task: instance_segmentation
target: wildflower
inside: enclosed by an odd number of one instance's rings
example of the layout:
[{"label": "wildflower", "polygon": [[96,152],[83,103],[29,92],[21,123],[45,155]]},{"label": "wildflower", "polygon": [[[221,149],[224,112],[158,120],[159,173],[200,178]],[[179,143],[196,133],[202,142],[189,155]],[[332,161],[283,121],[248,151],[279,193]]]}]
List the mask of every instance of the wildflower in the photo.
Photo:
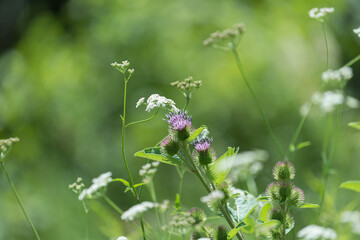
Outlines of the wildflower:
[{"label": "wildflower", "polygon": [[228,239],[227,237],[229,230],[227,227],[221,225],[216,227],[214,235],[214,239],[219,240],[224,240]]},{"label": "wildflower", "polygon": [[168,135],[160,144],[160,148],[162,153],[168,155],[172,156],[176,154],[180,150],[180,146],[179,143],[175,137],[171,135]]},{"label": "wildflower", "polygon": [[[166,108],[170,107],[169,111],[170,110],[173,111],[177,111],[178,110],[175,105],[175,103],[174,101],[158,94],[152,94],[147,100],[145,104],[146,105],[147,105],[146,109],[147,113],[156,108],[163,107],[161,108]],[[137,108],[144,103],[145,99],[144,97],[143,97],[139,99],[136,105],[136,109]]]},{"label": "wildflower", "polygon": [[294,179],[295,177],[295,169],[293,165],[289,162],[277,162],[273,168],[273,175],[275,180],[287,180]]},{"label": "wildflower", "polygon": [[289,202],[290,204],[297,207],[303,204],[304,204],[305,198],[304,192],[299,188],[294,186],[291,191],[291,196],[290,194]]},{"label": "wildflower", "polygon": [[132,74],[134,73],[134,69],[128,69],[128,71],[131,75]]},{"label": "wildflower", "polygon": [[116,239],[118,240],[127,240],[129,239],[123,236],[121,236]]},{"label": "wildflower", "polygon": [[346,82],[352,78],[353,77],[353,73],[352,68],[348,67],[343,67],[337,70],[328,69],[328,70],[322,73],[322,80],[326,83],[341,87],[341,88],[345,86]]},{"label": "wildflower", "polygon": [[346,101],[346,105],[350,108],[358,108],[359,106],[360,105],[358,100],[352,97],[348,96],[347,95]]},{"label": "wildflower", "polygon": [[111,176],[112,174],[111,172],[107,172],[102,174],[98,177],[93,179],[92,181],[92,185],[88,188],[83,190],[79,196],[78,199],[82,201],[83,200],[86,198],[93,198],[102,196],[103,192],[101,192],[102,189],[103,191],[112,180]]},{"label": "wildflower", "polygon": [[[130,64],[130,62],[126,60],[124,61],[121,62],[123,63],[116,63],[118,62],[111,63],[111,66],[115,67],[118,70],[124,74],[128,68]],[[128,72],[131,73],[133,73],[134,70],[132,69],[128,69],[130,70],[132,70]]]},{"label": "wildflower", "polygon": [[335,231],[333,229],[329,228],[325,228],[320,226],[314,225],[310,225],[302,229],[297,233],[297,237],[304,240],[315,240],[319,239],[324,240],[333,240],[337,239],[337,235]]},{"label": "wildflower", "polygon": [[178,88],[179,90],[184,92],[185,93],[190,93],[193,88],[197,88],[197,89],[201,87],[202,83],[203,82],[199,80],[195,81],[194,80],[192,76],[190,76],[186,78],[182,82],[176,81],[171,83],[171,86]]},{"label": "wildflower", "polygon": [[133,206],[126,211],[122,214],[121,219],[127,221],[133,221],[134,219],[135,218],[141,215],[145,212],[152,208],[156,207],[156,204],[152,202],[145,201],[141,203]]},{"label": "wildflower", "polygon": [[3,159],[5,158],[6,154],[8,151],[13,145],[15,143],[20,141],[19,138],[15,137],[11,138],[5,139],[0,139],[0,158]]},{"label": "wildflower", "polygon": [[346,211],[342,213],[341,218],[341,222],[343,223],[347,223],[351,225],[351,229],[354,234],[360,235],[360,212],[358,211]]},{"label": "wildflower", "polygon": [[82,190],[85,186],[83,182],[82,183],[82,178],[78,177],[76,181],[76,182],[73,183],[69,185],[69,189],[78,194],[81,193]]},{"label": "wildflower", "polygon": [[192,120],[191,116],[188,116],[187,111],[184,111],[180,110],[178,111],[169,113],[165,116],[169,119],[167,120],[169,124],[171,129],[175,131],[177,139],[181,141],[183,141],[187,139],[190,135],[190,129],[192,125],[191,119]]},{"label": "wildflower", "polygon": [[359,38],[360,36],[360,27],[359,27],[355,29],[353,29],[353,32],[358,35]]},{"label": "wildflower", "polygon": [[236,49],[239,43],[241,38],[245,31],[245,25],[241,23],[242,24],[235,24],[234,28],[223,30],[225,31],[220,32],[218,31],[211,34],[209,38],[204,41],[203,44],[205,46],[210,46],[215,48],[219,48],[225,50],[229,50]]},{"label": "wildflower", "polygon": [[216,190],[213,191],[206,196],[201,197],[200,201],[208,204],[210,204],[215,203],[220,200],[224,199],[225,195],[222,191]]},{"label": "wildflower", "polygon": [[331,112],[338,106],[344,103],[345,100],[344,95],[337,91],[327,91],[323,93],[315,92],[312,97],[312,101],[315,105],[319,105],[321,110],[326,113]]},{"label": "wildflower", "polygon": [[143,177],[143,181],[144,183],[148,183],[150,182],[157,171],[157,168],[159,164],[159,162],[153,162],[152,164],[148,163],[142,166],[142,167],[139,171],[139,175]]},{"label": "wildflower", "polygon": [[190,212],[176,212],[173,216],[171,221],[170,222],[170,226],[174,227],[175,228],[179,231],[184,231],[184,232],[195,224],[195,219],[191,216]]},{"label": "wildflower", "polygon": [[210,138],[202,138],[202,139],[194,141],[194,145],[196,152],[195,150],[194,156],[198,161],[201,165],[207,165],[214,161],[215,157],[215,153],[213,149],[211,147],[210,149],[210,144],[212,141],[212,139]]},{"label": "wildflower", "polygon": [[308,14],[309,14],[310,18],[312,18],[321,21],[319,22],[324,22],[325,18],[325,17],[334,12],[334,8],[314,8],[310,10]]},{"label": "wildflower", "polygon": [[143,97],[139,99],[136,105],[136,109],[137,108],[144,103],[145,99],[145,97]]},{"label": "wildflower", "polygon": [[194,225],[201,224],[199,223],[203,223],[207,220],[205,212],[202,209],[198,208],[192,208],[189,212],[190,214],[194,219],[195,220]]}]

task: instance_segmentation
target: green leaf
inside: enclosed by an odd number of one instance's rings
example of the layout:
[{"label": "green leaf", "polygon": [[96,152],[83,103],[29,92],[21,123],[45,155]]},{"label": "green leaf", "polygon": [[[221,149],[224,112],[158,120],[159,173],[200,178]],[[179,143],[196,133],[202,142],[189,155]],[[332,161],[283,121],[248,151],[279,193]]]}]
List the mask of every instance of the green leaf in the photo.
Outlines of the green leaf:
[{"label": "green leaf", "polygon": [[258,197],[257,200],[258,201],[269,201],[269,197],[265,196],[260,196],[262,197]]},{"label": "green leaf", "polygon": [[347,124],[349,125],[347,126],[352,127],[356,129],[360,130],[360,122],[351,122]]},{"label": "green leaf", "polygon": [[205,125],[202,125],[202,126],[194,131],[186,140],[189,144],[190,143],[196,139],[201,133],[203,130],[207,128]]},{"label": "green leaf", "polygon": [[242,232],[248,234],[253,234],[255,232],[255,228],[256,222],[254,218],[250,215],[248,215],[244,220],[244,221],[246,225],[241,228]]},{"label": "green leaf", "polygon": [[227,239],[229,240],[233,238],[242,227],[246,226],[245,222],[240,222],[242,223],[237,224],[237,226],[230,231],[227,236]]},{"label": "green leaf", "polygon": [[260,225],[259,228],[258,228],[261,233],[266,234],[270,232],[272,230],[280,226],[281,224],[281,222],[277,220],[269,220],[271,221],[267,221]]},{"label": "green leaf", "polygon": [[210,170],[215,173],[216,177],[214,180],[214,183],[218,185],[221,185],[223,181],[224,181],[232,167],[230,163],[228,167],[228,168],[220,170],[218,166],[223,160],[228,158],[237,154],[239,150],[238,148],[230,147],[229,146],[227,151],[211,165]]},{"label": "green leaf", "polygon": [[343,182],[340,186],[340,188],[343,188],[351,190],[358,192],[360,192],[360,181],[353,181],[355,180],[351,181]]},{"label": "green leaf", "polygon": [[236,210],[232,209],[229,205],[228,208],[231,216],[236,223],[241,223],[255,208],[258,204],[258,203],[257,199],[252,197],[252,195],[245,192],[244,194],[239,195],[233,199],[236,207]]},{"label": "green leaf", "polygon": [[311,142],[310,141],[307,141],[299,143],[296,147],[296,150],[299,150],[303,148],[307,147],[311,145]]},{"label": "green leaf", "polygon": [[138,188],[137,187],[145,185],[147,183],[137,183],[139,184],[134,184],[134,188]]},{"label": "green leaf", "polygon": [[133,155],[136,157],[139,157],[148,159],[164,163],[176,166],[182,167],[181,160],[176,156],[165,156],[161,154],[160,149],[159,147],[150,147],[137,152]]},{"label": "green leaf", "polygon": [[174,204],[174,208],[177,210],[180,210],[181,206],[180,197],[179,193],[176,194],[176,199]]},{"label": "green leaf", "polygon": [[272,206],[268,201],[262,208],[259,215],[259,220],[263,221],[264,222],[269,221],[267,220],[271,220],[269,218],[269,214],[268,214],[271,209],[272,209]]},{"label": "green leaf", "polygon": [[299,208],[319,208],[319,205],[318,204],[306,203],[305,203],[301,205],[300,204]]}]

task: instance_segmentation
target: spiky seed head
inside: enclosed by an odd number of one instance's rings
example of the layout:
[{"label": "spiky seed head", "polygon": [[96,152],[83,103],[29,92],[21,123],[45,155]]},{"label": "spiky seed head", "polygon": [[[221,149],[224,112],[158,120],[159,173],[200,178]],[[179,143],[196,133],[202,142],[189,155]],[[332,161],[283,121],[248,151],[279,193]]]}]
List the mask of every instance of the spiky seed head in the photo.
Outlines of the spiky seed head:
[{"label": "spiky seed head", "polygon": [[280,185],[278,182],[274,182],[272,183],[271,183],[267,186],[266,191],[266,195],[273,201],[280,201],[280,197],[279,193]]},{"label": "spiky seed head", "polygon": [[279,191],[280,201],[285,201],[290,198],[291,193],[293,188],[294,188],[294,186],[290,181],[289,183],[282,181],[283,182],[279,182]]},{"label": "spiky seed head", "polygon": [[281,161],[277,163],[276,163],[273,169],[273,175],[275,180],[291,180],[295,178],[295,170],[294,165],[287,161],[285,162]]},{"label": "spiky seed head", "polygon": [[289,200],[289,204],[293,206],[297,207],[303,204],[305,200],[305,196],[303,190],[295,186],[293,186]]},{"label": "spiky seed head", "polygon": [[214,238],[212,239],[217,240],[227,240],[227,236],[229,231],[228,228],[222,225],[221,225],[217,226],[217,227],[214,232]]},{"label": "spiky seed head", "polygon": [[201,224],[199,223],[203,223],[205,222],[207,218],[205,213],[202,209],[198,208],[193,208],[189,211],[190,213],[190,214],[195,220],[195,221],[194,225]]}]

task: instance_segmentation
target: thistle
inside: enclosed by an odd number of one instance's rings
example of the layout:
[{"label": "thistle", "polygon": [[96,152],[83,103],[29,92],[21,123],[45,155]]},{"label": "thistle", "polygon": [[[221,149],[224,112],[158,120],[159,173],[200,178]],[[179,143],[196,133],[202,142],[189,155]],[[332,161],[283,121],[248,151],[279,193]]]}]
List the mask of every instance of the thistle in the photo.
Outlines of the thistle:
[{"label": "thistle", "polygon": [[179,143],[175,137],[171,135],[168,135],[160,144],[160,149],[163,154],[172,156],[178,153],[180,147]]},{"label": "thistle", "polygon": [[188,115],[187,111],[184,111],[180,110],[176,112],[172,112],[167,115],[169,126],[170,124],[170,129],[172,130],[179,141],[184,141],[190,136],[190,132],[192,124],[191,120],[192,120],[191,116],[188,116]]},{"label": "thistle", "polygon": [[194,143],[194,147],[196,151],[194,152],[195,158],[200,164],[204,166],[209,164],[213,162],[215,159],[215,153],[213,149],[210,146],[212,139],[208,138],[204,138],[200,140],[196,140]]}]

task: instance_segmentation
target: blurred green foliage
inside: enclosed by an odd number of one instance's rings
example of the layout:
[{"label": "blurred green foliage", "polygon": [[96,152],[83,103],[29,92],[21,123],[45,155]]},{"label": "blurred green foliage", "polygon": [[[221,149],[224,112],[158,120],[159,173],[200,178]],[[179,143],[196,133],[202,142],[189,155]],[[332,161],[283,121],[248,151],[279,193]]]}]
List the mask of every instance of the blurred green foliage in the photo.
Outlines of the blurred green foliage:
[{"label": "blurred green foliage", "polygon": [[[111,170],[115,176],[127,178],[121,156],[121,139],[122,77],[109,63],[128,59],[135,71],[128,88],[128,116],[130,120],[139,120],[149,116],[144,110],[135,108],[136,101],[155,92],[172,99],[180,106],[186,103],[183,98],[169,83],[191,76],[203,80],[203,87],[195,93],[189,105],[195,127],[206,123],[214,140],[214,147],[220,156],[229,146],[239,146],[241,151],[258,148],[267,150],[271,156],[257,182],[261,193],[271,180],[271,166],[279,160],[253,101],[245,87],[230,53],[204,48],[201,43],[212,32],[229,27],[238,22],[246,23],[247,31],[239,47],[239,52],[249,78],[258,94],[273,127],[285,148],[300,120],[299,108],[319,86],[321,73],[325,67],[325,50],[321,25],[308,17],[307,12],[314,7],[334,6],[335,11],[327,27],[330,44],[330,66],[337,69],[359,53],[360,41],[351,30],[360,25],[360,4],[357,0],[339,1],[285,1],[275,0],[239,1],[193,0],[175,1],[155,0],[117,1],[93,0],[70,0],[57,17],[47,12],[40,14],[29,23],[16,46],[0,55],[0,138],[16,136],[20,139],[5,163],[43,240],[83,239],[85,218],[81,204],[67,187],[80,175],[88,183],[101,173]],[[338,222],[332,222],[336,210],[360,208],[354,193],[336,189],[341,181],[358,178],[360,148],[358,132],[346,127],[345,123],[359,120],[358,109],[345,113],[334,169],[325,202],[329,207],[323,221],[331,227]],[[319,114],[312,114],[298,141],[311,141],[312,145],[296,154],[294,164],[297,170],[296,184],[304,189],[308,202],[318,202],[316,185],[320,182],[321,161],[320,153],[324,130],[324,118]],[[1,198],[0,239],[34,239],[1,171],[0,178]],[[167,126],[163,119],[164,111],[152,122],[128,128],[126,149],[132,170],[135,174],[144,161],[133,157],[133,152],[156,144],[167,132]],[[90,224],[91,239],[108,239],[125,234],[132,240],[132,227],[121,223],[119,215],[100,200],[91,203]],[[155,180],[160,199],[174,200],[178,182],[177,172],[169,166],[161,166]],[[198,201],[205,193],[199,184],[189,184],[197,180],[193,176],[185,175],[183,207],[207,207]],[[123,194],[124,186],[114,183],[109,190],[109,196],[125,210],[135,203],[130,193]],[[314,211],[296,212],[296,230],[315,221]],[[358,97],[359,63],[354,68],[355,75],[347,91]]]}]

